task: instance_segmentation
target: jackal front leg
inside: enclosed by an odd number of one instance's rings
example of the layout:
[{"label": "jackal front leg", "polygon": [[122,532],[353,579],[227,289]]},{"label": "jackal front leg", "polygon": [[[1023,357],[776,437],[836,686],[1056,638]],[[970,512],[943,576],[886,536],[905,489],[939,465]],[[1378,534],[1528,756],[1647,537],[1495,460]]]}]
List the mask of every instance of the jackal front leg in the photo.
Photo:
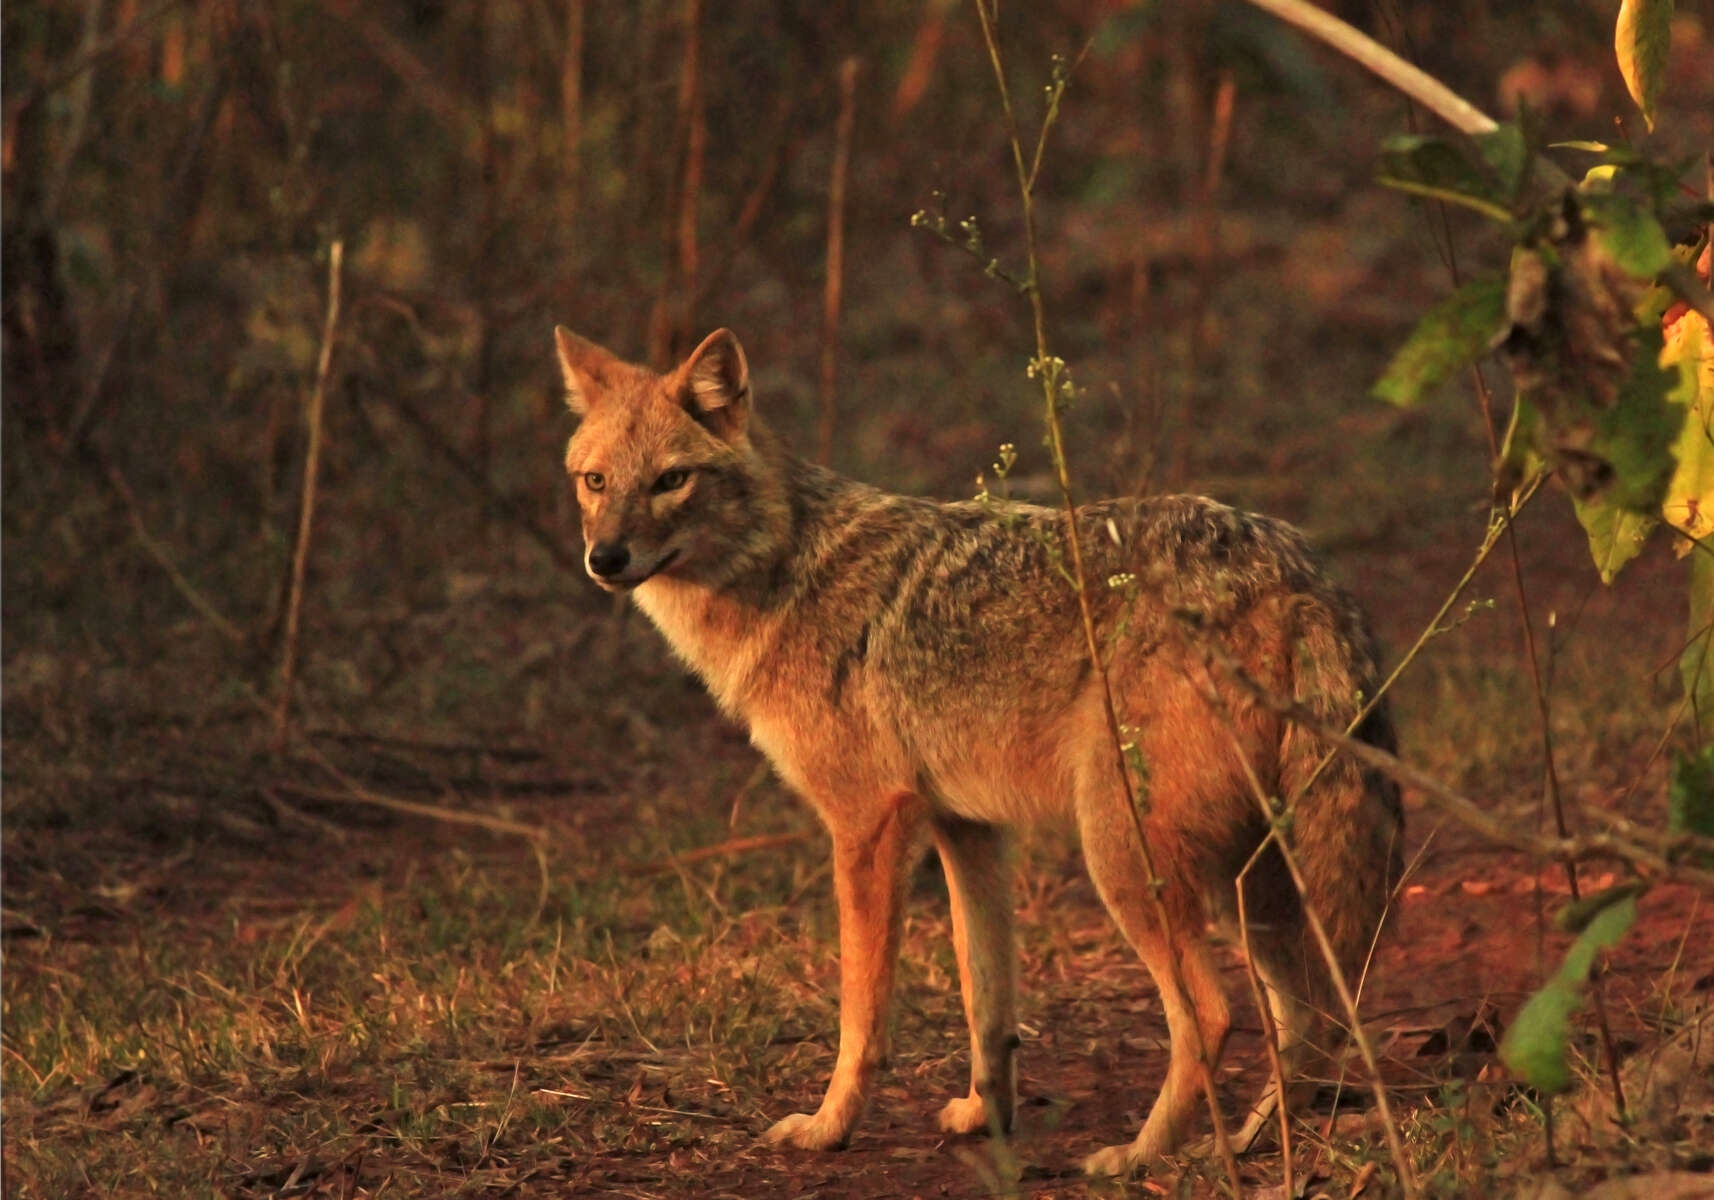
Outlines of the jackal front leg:
[{"label": "jackal front leg", "polygon": [[948,818],[936,819],[933,832],[945,872],[951,903],[953,937],[965,1010],[971,1034],[971,1087],[968,1095],[950,1100],[940,1112],[939,1127],[947,1132],[971,1133],[997,1126],[1001,1134],[1011,1130],[1016,1100],[1016,972],[1007,833],[1000,827]]},{"label": "jackal front leg", "polygon": [[902,867],[918,826],[914,797],[900,797],[887,803],[879,819],[854,829],[847,823],[829,822],[833,840],[835,890],[840,924],[841,979],[839,1052],[822,1105],[814,1114],[795,1113],[777,1122],[765,1134],[766,1141],[811,1149],[833,1149],[845,1145],[861,1114],[877,1067],[882,1066],[887,1054],[887,1022],[899,942],[904,873]]}]

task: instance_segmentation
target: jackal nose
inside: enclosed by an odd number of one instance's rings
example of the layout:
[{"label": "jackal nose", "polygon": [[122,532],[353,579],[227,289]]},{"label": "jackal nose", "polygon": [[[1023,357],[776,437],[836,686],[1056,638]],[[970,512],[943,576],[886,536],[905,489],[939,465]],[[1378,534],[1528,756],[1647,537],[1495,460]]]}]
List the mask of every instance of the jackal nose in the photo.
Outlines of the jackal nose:
[{"label": "jackal nose", "polygon": [[613,543],[599,543],[591,548],[588,555],[588,566],[592,573],[599,577],[609,578],[622,572],[630,561],[629,551],[623,544]]}]

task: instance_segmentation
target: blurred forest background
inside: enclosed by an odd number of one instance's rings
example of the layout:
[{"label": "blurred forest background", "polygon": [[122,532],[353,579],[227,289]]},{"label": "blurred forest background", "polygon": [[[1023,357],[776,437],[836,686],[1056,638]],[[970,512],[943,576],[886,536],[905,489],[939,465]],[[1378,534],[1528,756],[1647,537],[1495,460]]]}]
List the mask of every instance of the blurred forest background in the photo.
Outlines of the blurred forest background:
[{"label": "blurred forest background", "polygon": [[[240,945],[255,905],[259,944],[301,933],[294,903],[330,922],[359,887],[426,888],[483,918],[432,946],[455,957],[540,913],[532,857],[506,831],[545,829],[542,895],[587,944],[583,980],[597,990],[703,919],[632,911],[656,889],[599,872],[743,835],[797,846],[756,876],[789,909],[808,887],[821,850],[743,744],[643,625],[588,585],[560,455],[569,430],[549,336],[559,322],[636,360],[664,366],[723,324],[747,347],[762,411],[805,452],[896,490],[965,498],[1006,441],[1020,448],[1014,491],[1048,497],[1026,306],[970,259],[910,226],[914,211],[975,218],[1003,266],[1020,257],[1015,180],[975,14],[951,1],[565,0],[17,0],[3,11],[4,607],[7,1177],[51,1196],[65,1164],[106,1161],[53,1103],[75,1093],[79,1122],[140,1079],[176,1098],[228,1072],[205,1046],[169,1068],[145,1033],[185,1000],[170,989],[98,1001],[77,990],[119,944]],[[1069,417],[1080,494],[1196,490],[1300,522],[1397,647],[1415,636],[1481,540],[1490,480],[1490,434],[1467,387],[1415,411],[1390,410],[1367,394],[1389,355],[1462,270],[1506,252],[1496,233],[1373,184],[1379,140],[1433,122],[1345,61],[1237,0],[1011,4],[1001,28],[1023,114],[1034,121],[1055,54],[1077,62],[1042,177],[1043,270],[1056,343],[1087,392]],[[1526,101],[1558,139],[1640,140],[1668,160],[1714,146],[1714,19],[1681,4],[1656,134],[1624,102],[1606,0],[1348,0],[1328,6],[1496,115]],[[1608,591],[1595,578],[1581,534],[1559,500],[1522,522],[1529,603],[1553,657],[1558,768],[1575,803],[1662,805],[1654,747],[1677,695],[1670,657],[1684,636],[1681,568],[1657,548]],[[1488,573],[1474,594],[1498,599],[1446,637],[1400,690],[1407,752],[1453,783],[1536,820],[1542,750],[1508,574]],[[298,641],[287,648],[306,455],[335,241],[344,251]],[[243,1194],[276,1185],[313,1133],[222,1129],[223,1163],[193,1168]],[[625,1039],[606,1000],[568,1018],[563,1037]],[[768,892],[738,858],[706,891],[712,905]],[[493,837],[400,814],[411,803],[484,814]],[[471,900],[470,877],[433,874],[473,854],[507,882]],[[297,995],[296,950],[278,968],[232,987]],[[273,723],[286,656],[296,672],[288,738]],[[802,931],[831,960],[826,912]],[[652,1041],[683,1039],[669,1004]],[[350,925],[315,924],[328,954]],[[361,1161],[340,1180],[371,1188]]]},{"label": "blurred forest background", "polygon": [[[405,646],[412,623],[487,589],[549,595],[576,611],[598,606],[594,592],[563,572],[578,550],[557,452],[571,425],[556,395],[548,332],[560,321],[628,356],[663,366],[718,324],[734,327],[751,353],[767,414],[813,453],[823,401],[824,285],[844,69],[853,70],[832,454],[838,467],[905,489],[964,496],[1003,440],[1023,445],[1022,489],[1044,485],[1025,361],[1025,309],[907,222],[918,208],[979,217],[993,254],[1016,254],[1016,206],[988,68],[971,15],[949,3],[779,5],[166,2],[9,5],[5,18],[5,656],[21,697],[36,677],[72,692],[227,641],[215,690],[259,683],[278,651],[333,240],[348,247],[306,609],[308,695],[375,704],[372,718],[410,720],[484,680],[468,656],[434,662],[464,688],[406,682],[450,649]],[[1428,510],[1467,511],[1485,488],[1473,406],[1409,418],[1377,410],[1364,393],[1415,317],[1451,286],[1440,220],[1369,182],[1377,139],[1418,122],[1405,102],[1244,3],[1022,5],[1004,24],[1020,94],[1038,97],[1053,55],[1087,53],[1044,174],[1046,270],[1056,334],[1089,391],[1074,437],[1087,494],[1166,486],[1207,490],[1301,520],[1331,548],[1358,542],[1416,549]],[[1350,5],[1348,14],[1477,102],[1504,110],[1525,96],[1562,137],[1612,138],[1621,99],[1606,5],[1470,3]],[[1710,50],[1697,17],[1682,18],[1662,127],[1689,149],[1706,143]],[[494,677],[485,717],[509,722],[531,691]],[[1481,230],[1454,228],[1453,255],[1480,258]],[[1468,443],[1470,460],[1415,451],[1447,439]],[[558,637],[544,610],[529,626],[548,655]],[[175,690],[152,696],[202,705],[214,697]],[[1364,437],[1410,443],[1389,458]]]}]

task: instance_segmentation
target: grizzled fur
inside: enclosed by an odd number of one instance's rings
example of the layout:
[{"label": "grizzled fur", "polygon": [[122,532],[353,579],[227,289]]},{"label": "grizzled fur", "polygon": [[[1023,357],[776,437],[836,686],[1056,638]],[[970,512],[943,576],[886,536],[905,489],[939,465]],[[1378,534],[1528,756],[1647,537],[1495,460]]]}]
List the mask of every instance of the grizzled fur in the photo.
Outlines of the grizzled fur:
[{"label": "grizzled fur", "polygon": [[[1073,592],[1065,574],[1065,514],[1031,505],[937,502],[888,494],[794,458],[754,414],[743,352],[729,331],[715,332],[673,373],[657,376],[560,329],[556,339],[571,408],[582,417],[565,459],[578,488],[591,575],[608,590],[628,591],[729,713],[744,721],[781,776],[816,808],[832,836],[842,958],[840,1048],[820,1109],[779,1120],[768,1138],[810,1149],[840,1146],[851,1134],[884,1056],[904,878],[913,848],[932,837],[947,871],[962,990],[972,1038],[972,1089],[942,1109],[941,1127],[961,1133],[1010,1122],[1015,1099],[1015,975],[1006,827],[1042,819],[1074,823],[1102,899],[1161,987],[1172,1045],[1167,1078],[1136,1140],[1091,1156],[1090,1171],[1122,1174],[1177,1148],[1198,1105],[1198,1041],[1215,1060],[1228,1032],[1228,1007],[1204,933],[1207,920],[1234,926],[1235,881],[1268,832],[1251,777],[1272,795],[1296,800],[1288,831],[1312,903],[1352,979],[1360,971],[1398,873],[1402,815],[1395,787],[1342,756],[1317,773],[1325,747],[1247,698],[1208,663],[1210,642],[1264,686],[1336,722],[1348,721],[1376,687],[1376,658],[1359,611],[1318,569],[1299,534],[1283,523],[1191,496],[1110,501],[1080,509],[1078,525],[1113,696],[1146,777],[1141,812],[1171,931],[1161,929]],[[1267,987],[1288,1069],[1301,1068],[1338,1004],[1278,852],[1261,855],[1246,877],[1247,944]],[[1360,735],[1390,749],[1394,739],[1384,708],[1376,707]],[[1282,1098],[1268,1090],[1239,1138],[1247,1146]],[[1189,1005],[1169,981],[1175,954]]]}]

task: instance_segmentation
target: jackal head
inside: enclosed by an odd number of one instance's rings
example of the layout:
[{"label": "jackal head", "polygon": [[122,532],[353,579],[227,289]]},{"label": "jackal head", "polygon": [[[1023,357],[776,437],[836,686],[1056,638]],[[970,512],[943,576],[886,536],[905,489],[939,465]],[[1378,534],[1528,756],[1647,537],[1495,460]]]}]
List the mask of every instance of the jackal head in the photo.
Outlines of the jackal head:
[{"label": "jackal head", "polygon": [[632,589],[659,575],[691,579],[717,586],[766,556],[774,514],[786,509],[757,449],[746,358],[735,336],[725,328],[710,334],[680,366],[664,375],[627,362],[561,327],[554,333],[569,406],[582,419],[567,448],[566,465],[580,504],[587,573],[603,588],[616,592]]}]

